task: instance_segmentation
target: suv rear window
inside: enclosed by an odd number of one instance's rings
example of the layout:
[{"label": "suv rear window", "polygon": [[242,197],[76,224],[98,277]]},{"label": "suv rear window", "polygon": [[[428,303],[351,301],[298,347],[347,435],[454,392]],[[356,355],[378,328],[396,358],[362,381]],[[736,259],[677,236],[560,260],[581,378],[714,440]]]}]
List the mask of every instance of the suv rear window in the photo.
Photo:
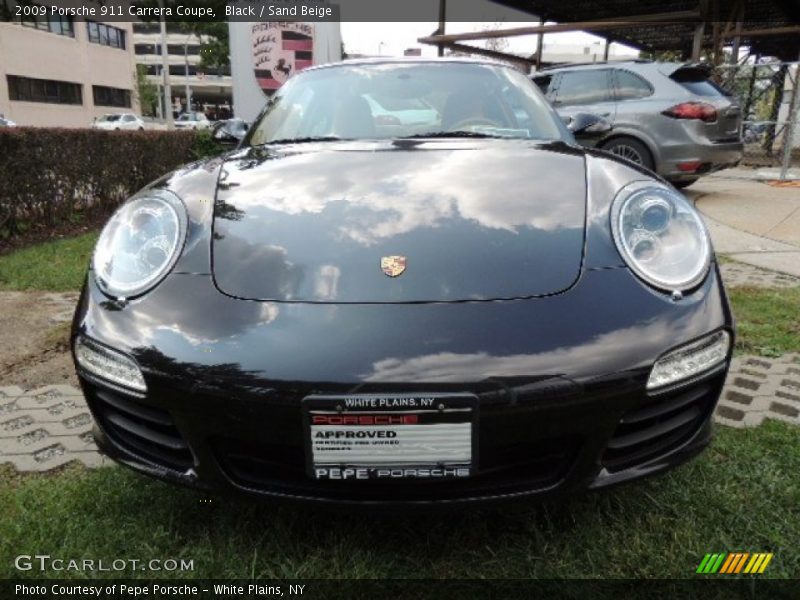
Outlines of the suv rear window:
[{"label": "suv rear window", "polygon": [[680,68],[669,77],[695,95],[710,97],[721,97],[730,95],[727,91],[708,78],[706,70],[691,68]]},{"label": "suv rear window", "polygon": [[619,100],[635,99],[647,97],[653,94],[653,90],[649,83],[639,76],[629,71],[621,69],[615,69],[616,83],[616,98]]}]

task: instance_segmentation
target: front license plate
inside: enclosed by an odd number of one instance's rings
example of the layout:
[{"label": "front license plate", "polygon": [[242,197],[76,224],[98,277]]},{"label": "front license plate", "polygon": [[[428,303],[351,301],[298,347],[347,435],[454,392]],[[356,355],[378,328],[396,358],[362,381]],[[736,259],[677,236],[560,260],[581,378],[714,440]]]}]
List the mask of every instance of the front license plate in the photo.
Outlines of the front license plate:
[{"label": "front license plate", "polygon": [[358,394],[354,395],[312,395],[303,399],[304,432],[306,439],[307,470],[311,478],[325,480],[458,479],[472,476],[475,467],[477,434],[477,398],[471,394],[387,395]]}]

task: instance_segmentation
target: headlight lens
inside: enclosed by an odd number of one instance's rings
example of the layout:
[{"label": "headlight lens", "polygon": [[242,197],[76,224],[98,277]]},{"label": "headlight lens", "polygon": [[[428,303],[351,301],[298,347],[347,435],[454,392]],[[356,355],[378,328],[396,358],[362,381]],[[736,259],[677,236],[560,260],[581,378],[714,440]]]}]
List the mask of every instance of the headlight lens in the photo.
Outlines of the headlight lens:
[{"label": "headlight lens", "polygon": [[628,265],[637,275],[656,288],[669,291],[689,289],[701,282],[706,276],[711,258],[711,247],[705,227],[696,211],[685,197],[668,187],[654,182],[636,182],[624,187],[618,194],[612,206],[611,219],[612,230],[616,245]]},{"label": "headlight lens", "polygon": [[96,246],[93,258],[94,274],[99,287],[111,296],[128,297],[140,294],[151,288],[166,274],[176,261],[185,239],[187,217],[183,203],[173,194],[163,190],[149,192],[124,204],[105,226]]}]

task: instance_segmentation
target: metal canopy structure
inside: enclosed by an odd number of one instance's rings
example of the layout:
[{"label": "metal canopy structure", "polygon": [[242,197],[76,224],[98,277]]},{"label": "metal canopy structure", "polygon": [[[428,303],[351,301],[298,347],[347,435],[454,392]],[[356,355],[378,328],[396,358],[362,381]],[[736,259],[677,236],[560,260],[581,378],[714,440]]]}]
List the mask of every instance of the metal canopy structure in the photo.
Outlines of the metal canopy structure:
[{"label": "metal canopy structure", "polygon": [[[741,46],[749,46],[751,54],[776,57],[782,60],[796,60],[800,51],[800,0],[509,0],[489,0],[494,3],[513,8],[539,18],[542,25],[537,27],[510,28],[469,34],[444,34],[444,0],[440,0],[440,28],[437,33],[419,41],[444,47],[456,47],[464,41],[477,39],[580,30],[599,35],[611,42],[617,42],[649,51],[678,51],[686,59],[698,59],[703,49],[710,50],[715,63],[723,59],[722,47],[728,45],[737,50]],[[558,25],[545,25],[546,20]]]}]

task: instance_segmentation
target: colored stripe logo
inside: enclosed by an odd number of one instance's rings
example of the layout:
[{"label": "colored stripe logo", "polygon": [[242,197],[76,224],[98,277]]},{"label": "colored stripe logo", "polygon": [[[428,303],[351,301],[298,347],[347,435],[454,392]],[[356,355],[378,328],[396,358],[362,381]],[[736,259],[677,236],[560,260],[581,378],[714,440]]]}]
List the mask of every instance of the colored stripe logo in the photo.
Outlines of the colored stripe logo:
[{"label": "colored stripe logo", "polygon": [[764,572],[767,566],[774,556],[773,553],[709,553],[704,556],[695,573],[702,574],[760,574]]}]

